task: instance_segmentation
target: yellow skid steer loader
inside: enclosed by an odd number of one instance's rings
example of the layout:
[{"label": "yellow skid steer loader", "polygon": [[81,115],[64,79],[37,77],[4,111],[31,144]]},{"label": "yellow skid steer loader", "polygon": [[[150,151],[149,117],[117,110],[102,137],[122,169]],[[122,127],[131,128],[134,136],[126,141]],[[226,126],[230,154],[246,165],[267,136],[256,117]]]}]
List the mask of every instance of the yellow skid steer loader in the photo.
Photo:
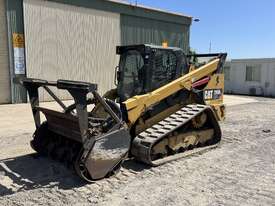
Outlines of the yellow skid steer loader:
[{"label": "yellow skid steer loader", "polygon": [[[224,80],[223,67],[226,57],[226,53],[185,55],[181,48],[147,45],[117,46],[117,53],[120,57],[119,65],[116,69],[116,82],[117,88],[109,91],[102,97],[97,92],[97,85],[85,82],[64,80],[51,81],[27,78],[21,81],[28,92],[36,128],[31,143],[32,148],[40,154],[53,158],[73,167],[79,176],[89,182],[97,180],[113,174],[119,170],[122,163],[127,157],[133,157],[137,160],[150,165],[155,166],[216,146],[221,141],[221,131],[218,121],[223,120],[225,116],[225,107],[223,103]],[[56,111],[39,106],[39,88],[44,88],[62,108],[63,112]],[[71,95],[74,101],[73,105],[67,106],[51,91],[50,87],[56,87],[61,90],[67,90]],[[203,58],[208,60],[202,64],[196,65],[189,62],[195,58]],[[42,123],[40,117],[41,112],[45,115],[46,121]]]}]

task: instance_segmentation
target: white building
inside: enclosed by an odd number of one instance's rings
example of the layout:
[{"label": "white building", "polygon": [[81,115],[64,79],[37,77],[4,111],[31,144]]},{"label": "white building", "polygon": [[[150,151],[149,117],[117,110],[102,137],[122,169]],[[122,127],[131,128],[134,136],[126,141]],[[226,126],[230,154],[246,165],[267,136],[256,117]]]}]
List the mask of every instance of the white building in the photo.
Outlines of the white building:
[{"label": "white building", "polygon": [[242,94],[251,95],[264,96],[275,97],[275,58],[263,58],[261,59],[233,59],[230,61],[226,62],[224,69],[225,77],[225,93],[234,94]]}]

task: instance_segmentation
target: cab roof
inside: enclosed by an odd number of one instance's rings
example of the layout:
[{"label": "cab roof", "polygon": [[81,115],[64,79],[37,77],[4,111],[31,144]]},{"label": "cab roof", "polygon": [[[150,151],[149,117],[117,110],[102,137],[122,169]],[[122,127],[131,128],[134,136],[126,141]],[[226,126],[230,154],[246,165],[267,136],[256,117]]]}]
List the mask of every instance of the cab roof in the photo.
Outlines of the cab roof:
[{"label": "cab roof", "polygon": [[124,53],[129,50],[138,50],[142,52],[142,53],[146,53],[150,52],[150,51],[155,49],[160,50],[165,50],[176,51],[184,51],[180,48],[176,47],[165,47],[157,45],[151,44],[139,44],[135,45],[119,46],[117,46],[116,51],[117,54],[121,54]]}]

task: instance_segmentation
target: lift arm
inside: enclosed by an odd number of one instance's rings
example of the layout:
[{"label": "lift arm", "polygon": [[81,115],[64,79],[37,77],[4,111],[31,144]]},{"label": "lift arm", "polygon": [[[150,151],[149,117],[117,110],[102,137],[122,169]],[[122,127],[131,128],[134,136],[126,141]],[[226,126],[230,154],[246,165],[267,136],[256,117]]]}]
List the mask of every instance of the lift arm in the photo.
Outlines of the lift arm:
[{"label": "lift arm", "polygon": [[127,110],[129,125],[133,125],[136,121],[146,109],[173,94],[183,89],[190,91],[192,88],[192,84],[197,81],[211,74],[219,68],[221,58],[219,57],[215,59],[195,70],[190,72],[187,74],[151,92],[147,94],[141,95],[137,95],[123,102],[124,106]]}]

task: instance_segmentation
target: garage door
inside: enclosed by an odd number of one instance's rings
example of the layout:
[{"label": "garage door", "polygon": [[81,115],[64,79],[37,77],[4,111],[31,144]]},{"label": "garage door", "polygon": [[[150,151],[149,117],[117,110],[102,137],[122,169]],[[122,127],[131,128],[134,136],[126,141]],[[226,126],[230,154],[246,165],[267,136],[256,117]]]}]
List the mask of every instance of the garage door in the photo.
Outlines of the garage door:
[{"label": "garage door", "polygon": [[7,30],[6,21],[5,4],[5,0],[0,0],[0,104],[3,103],[10,103],[11,99],[10,81],[9,70],[8,50]]},{"label": "garage door", "polygon": [[[118,58],[115,53],[116,51],[116,45],[120,44],[120,18],[119,14],[78,7],[57,3],[47,1],[29,0],[24,0],[24,15],[26,50],[26,56],[27,76],[51,80],[62,79],[78,80],[98,83],[100,94],[114,87],[114,69],[118,62]],[[57,95],[64,99],[70,98],[68,94],[59,91]],[[49,100],[49,96],[43,92],[42,100]]]}]

